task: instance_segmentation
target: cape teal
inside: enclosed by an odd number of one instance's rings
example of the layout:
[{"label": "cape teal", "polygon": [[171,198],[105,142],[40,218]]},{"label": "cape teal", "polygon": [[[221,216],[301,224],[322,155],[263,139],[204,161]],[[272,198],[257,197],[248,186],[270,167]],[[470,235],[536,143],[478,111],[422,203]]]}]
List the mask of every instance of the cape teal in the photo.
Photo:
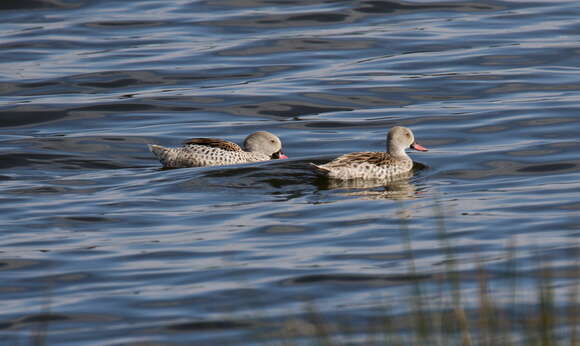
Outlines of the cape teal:
[{"label": "cape teal", "polygon": [[405,127],[397,126],[390,129],[387,135],[387,139],[386,152],[356,152],[343,155],[328,163],[321,165],[311,164],[316,171],[321,174],[331,178],[344,180],[353,179],[392,179],[412,170],[413,166],[413,160],[406,154],[405,149],[409,148],[420,151],[427,151],[427,149],[416,143],[412,131]]},{"label": "cape teal", "polygon": [[213,138],[194,138],[186,141],[182,147],[173,148],[169,148],[157,145],[148,145],[151,152],[158,158],[165,168],[203,167],[208,166],[227,165],[247,163],[265,161],[273,159],[284,159],[288,157],[282,153],[282,143],[278,137],[266,131],[258,131],[245,138],[243,150],[239,145],[225,140]]}]

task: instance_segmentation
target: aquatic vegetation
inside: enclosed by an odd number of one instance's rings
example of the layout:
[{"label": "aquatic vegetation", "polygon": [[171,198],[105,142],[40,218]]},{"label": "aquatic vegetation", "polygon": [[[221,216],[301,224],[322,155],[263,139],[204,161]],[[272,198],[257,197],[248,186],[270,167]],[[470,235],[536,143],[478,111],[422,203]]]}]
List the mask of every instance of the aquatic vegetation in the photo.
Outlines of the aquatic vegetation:
[{"label": "aquatic vegetation", "polygon": [[[564,288],[556,284],[554,271],[549,260],[539,252],[532,271],[517,268],[516,245],[512,238],[506,246],[502,270],[490,269],[478,253],[474,253],[472,262],[476,275],[460,270],[450,244],[441,206],[436,204],[440,250],[446,254],[445,269],[442,274],[432,274],[427,281],[416,270],[409,226],[403,217],[401,221],[402,236],[407,254],[408,274],[410,284],[407,296],[391,296],[386,288],[379,304],[365,314],[346,311],[340,315],[323,312],[320,305],[315,302],[307,302],[304,315],[284,321],[277,333],[265,335],[268,344],[295,345],[421,345],[502,346],[525,345],[536,346],[576,345],[580,342],[579,325],[580,261],[566,273],[559,273],[559,279],[564,275],[569,279]],[[501,286],[496,281],[503,281]]]}]

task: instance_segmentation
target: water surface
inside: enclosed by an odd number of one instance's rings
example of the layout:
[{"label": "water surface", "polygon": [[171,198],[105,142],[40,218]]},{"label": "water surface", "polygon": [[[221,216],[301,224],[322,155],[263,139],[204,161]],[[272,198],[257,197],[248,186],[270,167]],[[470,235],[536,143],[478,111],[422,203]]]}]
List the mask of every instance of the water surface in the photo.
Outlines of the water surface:
[{"label": "water surface", "polygon": [[[155,1],[46,1],[4,2],[0,7],[0,185],[1,233],[0,336],[9,344],[26,344],[40,333],[48,344],[99,345],[151,343],[241,344],[277,341],[276,334],[314,302],[319,313],[362,323],[374,317],[373,309],[388,297],[393,314],[407,311],[403,297],[416,282],[437,287],[451,255],[461,278],[461,290],[468,306],[474,298],[476,262],[482,262],[491,275],[491,288],[498,299],[509,295],[506,267],[515,260],[521,273],[519,307],[505,306],[515,311],[533,303],[538,257],[550,261],[559,304],[578,278],[571,270],[578,265],[580,158],[578,151],[580,83],[579,45],[580,9],[575,1],[410,1]],[[395,124],[412,127],[418,142],[432,150],[411,155],[418,164],[413,176],[395,184],[337,184],[315,176],[307,162],[325,162],[347,151],[383,151],[386,131]],[[264,129],[280,136],[290,159],[250,165],[162,171],[145,144],[176,145],[191,137],[222,137],[240,144],[248,133]],[[409,243],[412,248],[414,273],[409,272]]]}]

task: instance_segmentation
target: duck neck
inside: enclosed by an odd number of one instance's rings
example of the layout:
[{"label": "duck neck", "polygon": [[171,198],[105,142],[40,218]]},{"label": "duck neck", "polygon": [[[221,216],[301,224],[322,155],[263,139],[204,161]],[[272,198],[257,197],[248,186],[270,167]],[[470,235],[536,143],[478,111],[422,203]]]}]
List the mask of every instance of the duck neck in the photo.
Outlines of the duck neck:
[{"label": "duck neck", "polygon": [[405,148],[395,145],[394,145],[391,143],[387,143],[386,151],[392,156],[397,157],[404,158],[408,157],[408,156],[405,151]]}]

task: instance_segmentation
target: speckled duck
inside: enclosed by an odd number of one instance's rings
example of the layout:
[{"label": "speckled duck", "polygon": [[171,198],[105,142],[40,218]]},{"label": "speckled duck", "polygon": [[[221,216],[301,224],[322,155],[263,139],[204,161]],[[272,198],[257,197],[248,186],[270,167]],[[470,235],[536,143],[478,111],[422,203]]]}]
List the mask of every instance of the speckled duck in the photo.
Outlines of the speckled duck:
[{"label": "speckled duck", "polygon": [[390,129],[387,135],[387,141],[386,152],[356,152],[343,155],[328,163],[321,165],[310,164],[319,173],[334,179],[348,180],[349,179],[392,179],[403,174],[411,171],[413,167],[413,161],[405,151],[408,147],[419,151],[427,151],[427,149],[416,143],[412,131],[405,127],[397,126]]},{"label": "speckled duck", "polygon": [[278,137],[266,131],[259,131],[249,135],[244,142],[244,149],[234,143],[222,139],[210,138],[194,138],[186,141],[182,147],[172,148],[168,148],[157,145],[149,145],[149,150],[158,158],[165,168],[203,167],[208,166],[229,165],[265,161],[273,159],[284,159],[288,157],[282,153],[282,143]]}]

